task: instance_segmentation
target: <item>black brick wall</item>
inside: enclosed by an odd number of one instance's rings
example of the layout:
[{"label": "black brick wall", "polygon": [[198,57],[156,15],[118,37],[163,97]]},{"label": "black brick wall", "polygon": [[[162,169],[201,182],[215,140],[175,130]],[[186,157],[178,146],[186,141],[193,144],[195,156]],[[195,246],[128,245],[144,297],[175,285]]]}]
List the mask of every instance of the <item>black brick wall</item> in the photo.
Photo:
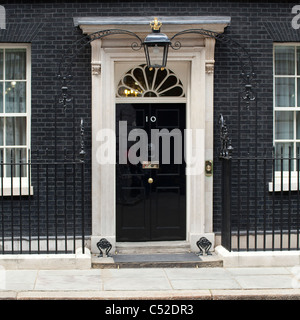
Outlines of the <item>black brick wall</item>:
[{"label": "black brick wall", "polygon": [[[247,49],[253,60],[257,75],[258,107],[258,150],[270,149],[272,145],[273,115],[272,84],[272,55],[273,41],[300,41],[300,30],[292,30],[291,23],[293,16],[291,12],[292,8],[298,2],[288,1],[126,1],[37,1],[22,1],[8,0],[2,2],[7,14],[7,30],[0,30],[0,42],[31,42],[32,48],[32,150],[48,147],[53,151],[54,143],[55,98],[59,93],[60,84],[56,77],[59,59],[66,49],[82,36],[80,30],[73,26],[73,16],[141,16],[145,15],[150,16],[171,15],[179,17],[185,15],[231,15],[232,21],[225,33]],[[233,146],[237,146],[237,114],[240,67],[237,58],[232,56],[228,47],[222,43],[216,44],[215,84],[215,133],[214,182],[214,229],[219,232],[221,223],[221,175],[218,154],[219,141],[218,122],[219,114],[222,113],[227,121],[232,139]],[[65,145],[69,146],[68,152],[72,153],[73,147],[72,141],[73,111],[76,125],[81,117],[85,118],[87,159],[87,200],[88,214],[90,214],[90,188],[91,174],[89,149],[91,145],[90,126],[91,85],[90,76],[90,49],[80,53],[75,62],[74,75],[71,88],[76,100],[74,109],[70,107],[65,112],[58,110],[57,134],[59,147]],[[253,136],[246,134],[241,144],[253,144]],[[245,126],[254,114],[246,111],[243,119]],[[79,126],[76,127],[76,151],[79,151]]]}]

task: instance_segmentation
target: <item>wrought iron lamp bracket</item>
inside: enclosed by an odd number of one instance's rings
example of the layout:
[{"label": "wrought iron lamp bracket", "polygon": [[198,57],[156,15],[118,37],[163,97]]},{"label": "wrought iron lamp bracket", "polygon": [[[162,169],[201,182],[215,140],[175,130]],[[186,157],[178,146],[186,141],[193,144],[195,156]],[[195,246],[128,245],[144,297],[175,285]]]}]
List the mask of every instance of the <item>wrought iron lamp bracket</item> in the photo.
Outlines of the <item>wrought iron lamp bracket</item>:
[{"label": "wrought iron lamp bracket", "polygon": [[117,29],[108,29],[106,30],[98,31],[88,35],[86,35],[74,43],[66,52],[62,57],[59,64],[58,73],[59,78],[68,80],[72,79],[71,70],[74,61],[80,51],[89,46],[91,42],[110,36],[115,35],[128,35],[137,39],[131,45],[132,50],[140,50],[143,46],[143,41],[138,35],[133,32],[127,30]]},{"label": "wrought iron lamp bracket", "polygon": [[[73,63],[79,52],[88,46],[93,41],[114,35],[127,35],[136,39],[131,45],[132,50],[140,50],[144,45],[143,40],[135,33],[127,30],[117,29],[108,29],[106,30],[98,31],[83,37],[74,43],[63,56],[59,64],[58,78],[62,80],[61,95],[59,102],[65,109],[72,98],[68,92],[68,88],[67,84],[72,78],[71,70]],[[247,100],[253,100],[254,96],[252,92],[253,81],[254,77],[253,64],[251,58],[246,50],[237,42],[227,35],[204,29],[188,29],[177,33],[170,38],[170,47],[175,50],[179,50],[182,46],[180,41],[176,40],[177,37],[189,34],[198,34],[207,37],[213,38],[228,45],[238,58],[240,62],[242,73],[241,71],[242,82],[246,81],[244,98]]]},{"label": "wrought iron lamp bracket", "polygon": [[203,29],[188,29],[177,33],[170,38],[171,43],[170,45],[172,49],[177,50],[181,48],[181,42],[177,40],[173,41],[178,37],[188,34],[197,34],[201,35],[205,37],[209,37],[221,42],[227,44],[228,46],[234,53],[238,58],[240,62],[241,68],[241,74],[246,76],[249,80],[253,80],[253,75],[255,75],[253,65],[252,59],[244,47],[234,40],[229,36],[223,33],[220,33],[209,30]]},{"label": "wrought iron lamp bracket", "polygon": [[66,111],[67,105],[73,100],[69,92],[68,84],[73,78],[71,70],[75,59],[78,55],[80,51],[89,46],[91,42],[101,39],[108,36],[115,35],[127,35],[137,39],[131,45],[132,50],[140,50],[143,46],[143,41],[138,35],[133,32],[127,30],[117,29],[109,29],[100,31],[87,35],[83,37],[77,41],[70,47],[68,49],[62,57],[59,64],[57,77],[61,82],[61,94],[57,102],[62,105]]}]

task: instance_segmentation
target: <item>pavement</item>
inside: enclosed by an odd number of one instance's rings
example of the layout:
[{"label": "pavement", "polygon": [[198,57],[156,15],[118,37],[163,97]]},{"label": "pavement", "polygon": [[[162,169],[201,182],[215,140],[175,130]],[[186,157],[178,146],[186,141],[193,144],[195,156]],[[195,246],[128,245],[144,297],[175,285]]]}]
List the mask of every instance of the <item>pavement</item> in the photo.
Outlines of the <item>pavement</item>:
[{"label": "pavement", "polygon": [[290,267],[228,268],[223,267],[209,268],[138,268],[67,270],[10,270],[0,269],[0,300],[128,300],[248,300],[300,300],[300,266]]}]

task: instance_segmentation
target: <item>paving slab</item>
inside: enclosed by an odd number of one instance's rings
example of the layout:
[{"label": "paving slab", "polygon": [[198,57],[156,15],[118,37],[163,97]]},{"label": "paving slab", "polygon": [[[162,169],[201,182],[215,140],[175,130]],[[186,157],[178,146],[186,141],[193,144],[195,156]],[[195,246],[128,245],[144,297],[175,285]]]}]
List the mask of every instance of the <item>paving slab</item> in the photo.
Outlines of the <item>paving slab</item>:
[{"label": "paving slab", "polygon": [[105,269],[101,270],[101,274],[103,278],[132,278],[136,279],[138,278],[140,279],[149,278],[153,279],[158,278],[165,278],[166,276],[164,269],[160,268],[135,269],[134,269],[128,268],[130,269]]},{"label": "paving slab", "polygon": [[189,290],[187,289],[194,290],[217,289],[241,289],[241,286],[233,279],[220,279],[216,280],[210,279],[200,279],[198,280],[171,280],[170,282],[172,286],[175,290]]},{"label": "paving slab", "polygon": [[24,270],[21,272],[17,270],[5,270],[4,279],[5,284],[2,284],[0,290],[32,290],[34,289],[34,285],[37,277],[38,271],[36,270]]},{"label": "paving slab", "polygon": [[101,277],[102,271],[103,270],[97,269],[88,269],[84,270],[74,269],[72,270],[39,270],[37,276],[48,276],[46,275],[53,276],[55,275],[60,276],[68,276],[72,275],[76,276],[85,275],[92,275]]},{"label": "paving slab", "polygon": [[289,275],[290,273],[289,269],[284,267],[256,267],[248,268],[250,267],[245,267],[243,268],[227,268],[225,269],[233,275],[265,275],[263,274],[270,275]]},{"label": "paving slab", "polygon": [[24,282],[28,283],[32,282],[34,283],[37,277],[38,271],[36,270],[22,270],[21,272],[18,270],[6,270],[5,273],[5,277],[7,282],[20,283],[24,283]]},{"label": "paving slab", "polygon": [[29,291],[34,290],[35,283],[7,283],[5,287],[5,290],[18,291]]},{"label": "paving slab", "polygon": [[225,269],[221,268],[193,268],[195,269],[187,268],[183,268],[181,269],[165,269],[166,274],[169,279],[172,280],[177,280],[190,279],[188,280],[197,279],[213,279],[211,280],[220,279],[228,279],[232,278],[232,274]]},{"label": "paving slab", "polygon": [[33,290],[42,290],[46,291],[53,290],[102,290],[102,282],[99,271],[97,273],[94,271],[86,270],[86,273],[82,270],[74,270],[74,273],[70,270],[54,270],[46,271],[42,270],[44,271],[39,271],[35,285]]},{"label": "paving slab", "polygon": [[134,291],[138,290],[140,291],[167,290],[171,290],[172,288],[167,278],[142,278],[144,279],[138,278],[117,278],[113,279],[103,279],[103,290],[114,291],[122,290],[129,291]]},{"label": "paving slab", "polygon": [[293,289],[293,286],[292,281],[293,277],[288,275],[268,275],[264,274],[266,275],[255,275],[236,276],[235,278],[236,280],[240,285],[243,289],[267,289],[271,288],[275,289],[289,288]]},{"label": "paving slab", "polygon": [[298,278],[292,268],[279,267],[273,268],[245,268],[180,268],[110,269],[64,270],[5,270],[5,285],[0,291],[0,300],[7,299],[23,299],[46,298],[57,299],[61,297],[72,297],[76,299],[104,299],[104,296],[108,299],[141,299],[155,299],[156,296],[163,299],[175,299],[175,297],[189,297],[184,294],[189,294],[192,299],[226,299],[232,299],[239,296],[243,299],[255,299],[260,296],[264,299],[278,299],[282,296],[291,299],[300,297],[300,286]]}]

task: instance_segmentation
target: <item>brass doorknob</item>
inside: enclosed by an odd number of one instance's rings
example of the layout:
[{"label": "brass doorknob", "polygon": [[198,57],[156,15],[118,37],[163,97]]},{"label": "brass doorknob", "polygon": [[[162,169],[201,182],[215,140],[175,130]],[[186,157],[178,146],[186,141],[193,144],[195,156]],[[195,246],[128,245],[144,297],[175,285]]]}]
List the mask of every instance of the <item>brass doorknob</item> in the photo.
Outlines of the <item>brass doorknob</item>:
[{"label": "brass doorknob", "polygon": [[153,179],[151,178],[149,178],[148,181],[149,184],[152,184],[153,183]]}]

